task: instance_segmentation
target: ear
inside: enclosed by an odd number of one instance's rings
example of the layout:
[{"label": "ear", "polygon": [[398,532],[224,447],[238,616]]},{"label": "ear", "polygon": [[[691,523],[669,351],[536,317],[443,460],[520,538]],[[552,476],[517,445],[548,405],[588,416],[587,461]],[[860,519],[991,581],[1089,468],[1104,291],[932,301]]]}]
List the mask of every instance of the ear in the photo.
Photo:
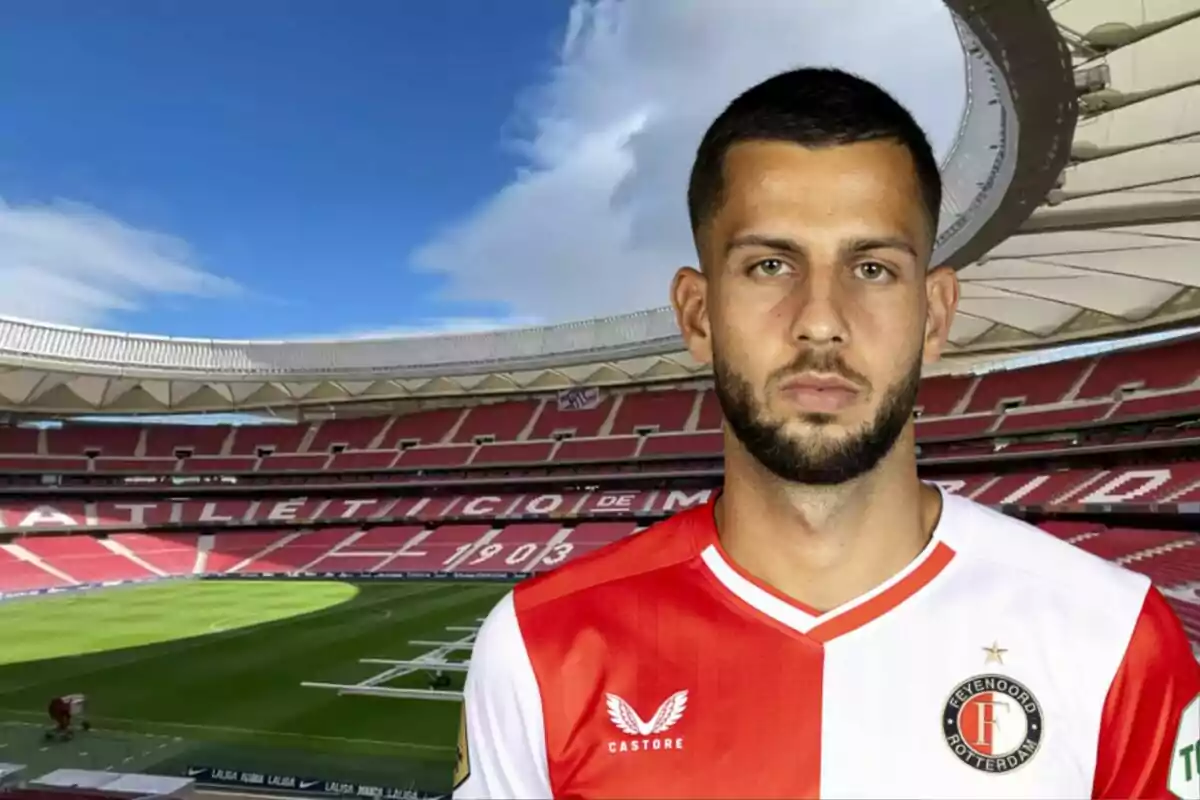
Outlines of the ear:
[{"label": "ear", "polygon": [[952,267],[940,266],[928,271],[926,277],[926,312],[925,333],[923,349],[923,362],[929,364],[938,360],[949,338],[950,331],[959,301],[960,287],[956,272]]},{"label": "ear", "polygon": [[712,349],[711,326],[708,310],[708,281],[703,273],[693,267],[681,267],[675,274],[671,288],[671,301],[679,328],[686,346],[693,359],[702,364],[712,364]]}]

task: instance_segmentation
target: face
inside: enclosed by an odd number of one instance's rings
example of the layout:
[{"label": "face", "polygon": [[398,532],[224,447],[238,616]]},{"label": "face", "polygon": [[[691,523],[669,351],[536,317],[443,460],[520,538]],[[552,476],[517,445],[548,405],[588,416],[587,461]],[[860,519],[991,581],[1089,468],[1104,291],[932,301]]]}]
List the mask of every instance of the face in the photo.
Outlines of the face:
[{"label": "face", "polygon": [[901,145],[883,141],[810,149],[787,143],[761,142],[738,144],[726,153],[723,204],[696,235],[703,271],[684,269],[677,274],[672,294],[681,329],[693,357],[713,366],[716,390],[730,430],[745,451],[784,481],[814,485],[842,484],[872,470],[892,449],[911,419],[923,363],[935,360],[946,339],[957,298],[957,283],[952,269],[927,270],[933,239],[910,155]]}]

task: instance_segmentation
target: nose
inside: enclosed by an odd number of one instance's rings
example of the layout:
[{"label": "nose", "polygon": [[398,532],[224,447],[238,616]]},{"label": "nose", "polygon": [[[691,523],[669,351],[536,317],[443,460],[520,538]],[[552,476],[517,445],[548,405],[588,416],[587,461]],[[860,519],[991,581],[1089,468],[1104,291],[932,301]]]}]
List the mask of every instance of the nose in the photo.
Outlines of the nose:
[{"label": "nose", "polygon": [[845,344],[848,338],[848,327],[844,311],[846,301],[844,284],[839,279],[839,271],[835,266],[821,265],[811,265],[804,272],[803,279],[795,282],[789,301],[792,305],[792,334],[796,340],[812,345]]}]

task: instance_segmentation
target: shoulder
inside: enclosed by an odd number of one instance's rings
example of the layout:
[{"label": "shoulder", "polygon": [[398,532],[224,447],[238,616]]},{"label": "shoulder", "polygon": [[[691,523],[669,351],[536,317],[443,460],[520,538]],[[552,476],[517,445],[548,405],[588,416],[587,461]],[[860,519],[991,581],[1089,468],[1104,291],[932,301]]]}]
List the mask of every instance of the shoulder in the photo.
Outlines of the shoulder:
[{"label": "shoulder", "polygon": [[697,538],[692,527],[700,522],[707,506],[675,515],[640,532],[576,559],[549,572],[520,582],[496,604],[483,622],[475,640],[470,668],[477,684],[507,685],[518,682],[528,690],[537,686],[534,675],[547,676],[579,636],[588,636],[588,631],[600,629],[613,633],[613,625],[627,624],[632,618],[627,612],[630,598],[664,591],[663,572],[697,558]]},{"label": "shoulder", "polygon": [[[1192,650],[1192,645],[1180,620],[1164,596],[1156,588],[1151,588],[1146,595],[1131,644],[1126,656],[1127,663],[1132,666],[1143,666],[1148,674],[1153,674],[1156,665],[1179,663],[1192,667],[1190,660],[1200,659]],[[1200,684],[1195,689],[1200,692]]]},{"label": "shoulder", "polygon": [[544,736],[542,701],[538,684],[513,606],[511,590],[496,604],[483,623],[475,639],[464,689],[453,794],[453,798],[528,797],[551,797]]},{"label": "shoulder", "polygon": [[1051,588],[1066,597],[1073,597],[1090,605],[1108,600],[1135,614],[1140,610],[1150,585],[1149,579],[1054,536],[1033,525],[961,497],[944,495],[943,521],[940,525],[946,542],[967,562],[1002,574],[1012,581]]},{"label": "shoulder", "polygon": [[1108,690],[1103,710],[1094,797],[1167,797],[1166,789],[1178,797],[1188,796],[1189,784],[1194,797],[1197,779],[1187,759],[1176,758],[1193,742],[1200,728],[1200,667],[1180,622],[1157,589],[1149,590],[1121,666]]},{"label": "shoulder", "polygon": [[[472,670],[479,672],[486,668],[491,671],[519,670],[527,667],[528,659],[516,614],[513,599],[514,593],[510,589],[490,611],[479,628],[472,647]],[[477,663],[476,655],[483,653],[487,656],[485,661]]]},{"label": "shoulder", "polygon": [[519,616],[547,606],[561,607],[565,604],[586,602],[589,597],[688,562],[699,556],[697,528],[712,524],[711,503],[679,513],[644,530],[575,559],[553,570],[521,582],[514,590],[514,603]]},{"label": "shoulder", "polygon": [[1150,579],[1081,549],[1034,526],[961,498],[947,497],[940,527],[944,539],[955,551],[953,584],[965,602],[984,613],[1019,617],[1028,632],[1044,645],[1072,651],[1099,676],[1101,663],[1115,670],[1128,646],[1151,589]]}]

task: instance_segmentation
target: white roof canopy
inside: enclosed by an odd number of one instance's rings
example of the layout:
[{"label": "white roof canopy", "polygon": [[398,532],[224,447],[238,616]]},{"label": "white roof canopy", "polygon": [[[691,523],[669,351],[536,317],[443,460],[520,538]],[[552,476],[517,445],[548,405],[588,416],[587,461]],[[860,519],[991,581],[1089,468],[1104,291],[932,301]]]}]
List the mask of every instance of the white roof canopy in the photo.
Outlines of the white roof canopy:
[{"label": "white roof canopy", "polygon": [[961,349],[1021,348],[1103,336],[1197,320],[1200,311],[1200,101],[1200,0],[1057,0],[1048,6],[1071,50],[1080,108],[1069,165],[1043,205],[1017,234],[959,272],[965,287],[953,339]]},{"label": "white roof canopy", "polygon": [[[1200,47],[1200,0],[1052,0],[1044,9],[1030,3],[974,3],[946,0],[958,20],[967,66],[968,103],[952,157],[945,166],[946,194],[937,257],[960,268],[963,293],[948,364],[1001,354],[1200,320]],[[0,318],[0,408],[35,414],[188,412],[314,406],[554,389],[575,385],[675,379],[703,373],[683,352],[671,313],[661,308],[597,320],[539,328],[414,339],[288,342],[193,340],[79,329]]]}]

